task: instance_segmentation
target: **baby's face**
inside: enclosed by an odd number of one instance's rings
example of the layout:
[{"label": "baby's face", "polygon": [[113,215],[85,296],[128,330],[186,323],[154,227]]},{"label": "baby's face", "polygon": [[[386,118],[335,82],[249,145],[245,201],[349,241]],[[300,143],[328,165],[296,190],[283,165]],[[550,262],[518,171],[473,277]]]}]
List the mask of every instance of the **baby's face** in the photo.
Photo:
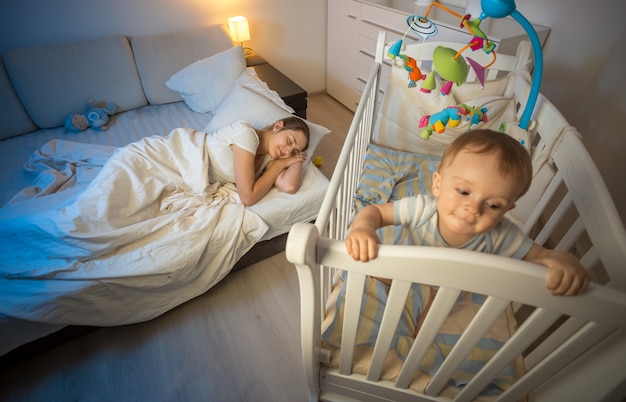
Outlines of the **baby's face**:
[{"label": "baby's face", "polygon": [[497,154],[493,153],[476,154],[465,151],[461,151],[452,162],[433,174],[433,194],[438,197],[439,231],[446,242],[452,246],[459,246],[465,243],[477,234],[486,232],[496,226],[506,212],[513,208],[519,193],[519,184],[510,178],[506,178],[499,172]]}]

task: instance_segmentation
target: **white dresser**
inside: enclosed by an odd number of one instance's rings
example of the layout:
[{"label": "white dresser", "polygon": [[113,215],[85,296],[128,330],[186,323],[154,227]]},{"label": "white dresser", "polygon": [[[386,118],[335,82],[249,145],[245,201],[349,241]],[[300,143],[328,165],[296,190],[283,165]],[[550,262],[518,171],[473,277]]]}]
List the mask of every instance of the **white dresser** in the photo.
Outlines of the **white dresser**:
[{"label": "white dresser", "polygon": [[[393,42],[401,38],[408,29],[407,16],[424,16],[428,7],[418,5],[412,0],[328,0],[327,74],[327,92],[354,112],[374,59],[377,36],[380,30],[387,30],[387,42]],[[514,54],[520,40],[528,39],[526,32],[518,22],[510,18],[496,19],[487,18],[482,22],[481,27],[496,45],[496,52]],[[452,41],[469,42],[470,36],[466,28],[460,28],[460,20],[455,16],[434,5],[428,17],[438,25],[438,34],[427,39],[434,41]],[[533,25],[543,46],[549,32],[549,28]],[[406,43],[422,41],[412,29],[405,38]],[[465,9],[451,6],[445,6],[461,15],[465,15]],[[383,89],[386,83],[383,78],[380,85]]]}]

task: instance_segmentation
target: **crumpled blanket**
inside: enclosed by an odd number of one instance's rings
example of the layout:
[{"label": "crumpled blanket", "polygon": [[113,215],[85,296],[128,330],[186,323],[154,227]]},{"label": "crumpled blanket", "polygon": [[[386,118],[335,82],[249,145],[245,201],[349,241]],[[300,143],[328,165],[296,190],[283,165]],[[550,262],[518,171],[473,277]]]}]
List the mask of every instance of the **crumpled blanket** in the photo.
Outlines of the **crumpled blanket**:
[{"label": "crumpled blanket", "polygon": [[50,323],[106,326],[126,324],[148,320],[206,291],[226,275],[240,257],[259,241],[268,228],[265,222],[241,203],[233,186],[209,183],[209,160],[206,145],[206,133],[180,127],[165,137],[148,137],[117,150],[111,147],[60,141],[50,142],[30,158],[24,168],[39,173],[32,186],[20,192],[0,212],[0,313],[20,319]]}]

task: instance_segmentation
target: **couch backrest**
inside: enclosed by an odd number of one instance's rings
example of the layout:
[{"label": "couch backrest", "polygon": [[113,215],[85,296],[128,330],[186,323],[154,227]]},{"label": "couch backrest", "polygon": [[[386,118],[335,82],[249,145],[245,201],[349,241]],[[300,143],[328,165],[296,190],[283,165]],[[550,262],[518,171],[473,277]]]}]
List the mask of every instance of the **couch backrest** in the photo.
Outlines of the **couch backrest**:
[{"label": "couch backrest", "polygon": [[134,109],[149,104],[163,104],[182,100],[179,94],[166,87],[165,82],[175,73],[196,61],[231,48],[233,43],[224,24],[169,33],[132,37],[118,35],[89,41],[34,47],[8,49],[0,63],[0,139],[7,138],[31,132],[39,128],[63,127],[65,116],[83,111],[85,106],[90,100],[116,103],[118,112]]},{"label": "couch backrest", "polygon": [[137,66],[146,96],[150,104],[161,104],[174,102],[183,100],[178,93],[167,88],[165,82],[175,73],[193,63],[206,57],[219,53],[232,47],[233,43],[224,25],[220,24],[202,28],[185,31],[154,35],[131,37],[131,45],[134,53]]},{"label": "couch backrest", "polygon": [[11,49],[5,54],[5,64],[14,87],[31,119],[39,128],[51,128],[63,125],[65,116],[83,111],[86,104],[91,100],[109,102],[114,102],[118,107],[118,111],[133,109],[147,104],[128,39],[124,36],[113,36],[89,41],[38,47],[31,47]]},{"label": "couch backrest", "polygon": [[0,57],[0,140],[6,138],[30,132],[36,130],[37,126],[33,122],[24,108],[15,91],[5,68],[3,59]]}]

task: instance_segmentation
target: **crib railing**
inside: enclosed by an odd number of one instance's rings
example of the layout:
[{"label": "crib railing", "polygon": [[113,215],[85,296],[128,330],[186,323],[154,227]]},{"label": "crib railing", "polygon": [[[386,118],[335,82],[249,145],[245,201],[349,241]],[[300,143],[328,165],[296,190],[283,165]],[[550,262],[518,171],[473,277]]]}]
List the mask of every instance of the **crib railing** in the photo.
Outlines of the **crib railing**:
[{"label": "crib railing", "polygon": [[[355,192],[361,176],[365,154],[372,134],[382,61],[381,57],[377,57],[372,67],[346,138],[318,216],[315,223],[321,233],[330,238],[337,239],[343,239],[352,213],[353,203],[352,196]],[[382,54],[382,48],[377,50],[377,54]]]},{"label": "crib railing", "polygon": [[[343,241],[353,210],[353,197],[362,172],[364,156],[372,134],[382,60],[377,58],[370,74],[315,225],[299,224],[292,228],[287,243],[286,258],[296,266],[300,280],[303,360],[311,401],[319,401],[320,379],[326,396],[335,393],[349,395],[358,400],[379,400],[372,395],[393,400],[415,400],[417,394],[407,387],[435,333],[448,314],[457,294],[462,290],[488,296],[478,314],[421,395],[424,400],[448,400],[437,396],[456,368],[482,335],[486,327],[510,304],[532,308],[531,312],[514,334],[489,362],[455,398],[460,401],[473,399],[511,360],[523,354],[526,374],[498,397],[498,401],[516,400],[530,393],[533,400],[574,400],[583,395],[604,395],[626,379],[621,367],[626,356],[626,233],[605,186],[576,132],[550,102],[540,95],[532,127],[534,137],[533,164],[540,171],[535,177],[523,210],[516,218],[527,224],[523,229],[541,245],[574,252],[585,267],[598,277],[597,270],[604,272],[605,279],[596,282],[585,295],[574,297],[553,297],[545,289],[545,269],[529,263],[457,250],[436,250],[419,247],[380,245],[379,258],[366,264],[353,261],[346,253]],[[382,325],[373,352],[372,364],[367,375],[353,375],[354,340],[362,297],[363,282],[368,275],[394,279],[382,321],[396,323],[411,283],[422,283],[440,288],[424,323],[402,368],[400,376],[393,382],[382,381],[380,376],[385,354],[389,348],[395,325]],[[344,326],[338,368],[320,368],[320,358],[325,361],[329,355],[321,346],[321,323],[331,288],[332,273],[336,268],[348,271]],[[506,95],[515,95],[522,109],[529,84],[521,76],[508,84]],[[416,264],[425,269],[405,269]],[[385,53],[381,47],[376,55]]]},{"label": "crib railing", "polygon": [[[316,271],[317,264],[330,267],[339,267],[347,272],[346,294],[343,328],[338,369],[322,367],[323,389],[329,393],[348,391],[367,400],[375,395],[405,401],[409,395],[416,396],[408,386],[443,321],[449,313],[460,292],[465,291],[488,296],[481,308],[440,368],[433,375],[424,392],[428,397],[436,397],[456,369],[494,321],[510,303],[515,302],[536,307],[533,313],[485,366],[455,397],[455,401],[471,401],[509,364],[558,319],[564,315],[571,317],[580,326],[558,345],[552,347],[515,383],[498,397],[496,401],[516,401],[577,360],[593,358],[592,348],[614,348],[615,353],[624,354],[626,326],[626,294],[595,284],[583,295],[575,297],[554,297],[545,291],[545,269],[533,264],[503,257],[452,249],[445,252],[435,248],[394,245],[380,245],[378,258],[367,263],[355,262],[347,255],[343,241],[320,237],[316,228],[309,224],[297,224],[289,235],[305,240],[312,247],[298,255],[290,253],[287,258],[296,264],[299,270]],[[440,287],[430,311],[395,381],[390,383],[381,380],[381,371],[400,315],[412,282]],[[393,280],[367,375],[351,375],[363,285],[366,276],[386,277]],[[621,364],[617,360],[599,368],[608,375],[619,375]],[[315,331],[319,341],[319,326],[310,330]],[[596,386],[586,378],[588,388]],[[407,269],[419,263],[420,269]],[[368,388],[368,383],[376,385]]]},{"label": "crib railing", "polygon": [[[327,238],[340,240],[344,239],[352,212],[353,206],[352,196],[355,192],[362,172],[367,146],[371,138],[378,91],[382,58],[377,58],[371,70],[353,119],[345,140],[317,218],[315,222],[316,231]],[[325,302],[330,293],[332,276],[331,268],[317,265],[314,253],[315,246],[304,241],[292,241],[287,245],[286,253],[291,262],[290,256],[299,258],[303,256],[309,265],[295,264],[300,282],[300,308],[303,319],[301,325],[302,351],[306,378],[310,394],[310,402],[318,402],[319,392],[320,345],[321,341],[320,328],[325,309]],[[382,47],[376,53],[382,55]],[[295,233],[292,239],[300,237]],[[319,269],[312,270],[313,265]]]}]

